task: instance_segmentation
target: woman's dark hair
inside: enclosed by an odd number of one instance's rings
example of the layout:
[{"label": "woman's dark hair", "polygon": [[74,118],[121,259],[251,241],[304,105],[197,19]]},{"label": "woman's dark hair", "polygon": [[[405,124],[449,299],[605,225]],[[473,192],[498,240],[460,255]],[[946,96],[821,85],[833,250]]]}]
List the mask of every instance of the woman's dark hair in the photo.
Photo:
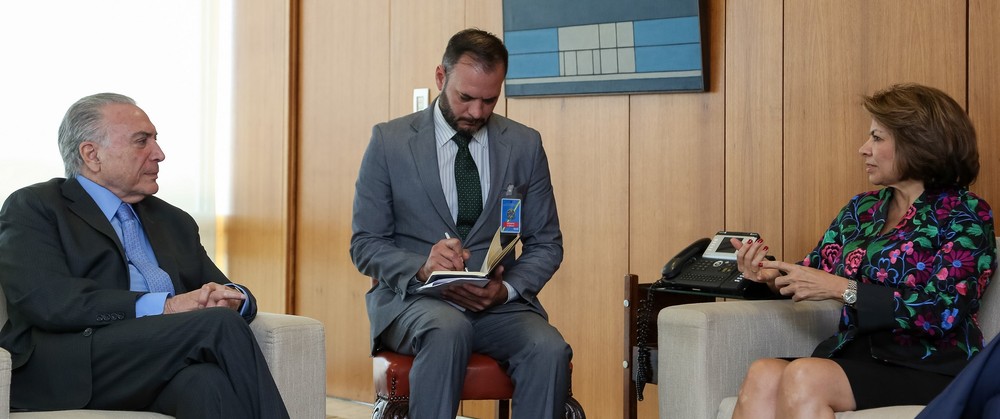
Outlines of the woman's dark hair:
[{"label": "woman's dark hair", "polygon": [[508,52],[502,41],[491,33],[478,29],[472,28],[463,30],[452,36],[448,43],[442,59],[442,63],[446,74],[450,75],[455,65],[464,54],[469,54],[472,59],[485,70],[492,71],[496,69],[498,64],[503,66],[504,75],[506,75],[508,63]]},{"label": "woman's dark hair", "polygon": [[876,121],[890,130],[895,139],[896,167],[902,178],[924,181],[925,188],[934,189],[968,186],[974,182],[979,172],[980,167],[975,130],[968,116],[961,106],[941,90],[917,84],[897,84],[864,98],[863,106]]}]

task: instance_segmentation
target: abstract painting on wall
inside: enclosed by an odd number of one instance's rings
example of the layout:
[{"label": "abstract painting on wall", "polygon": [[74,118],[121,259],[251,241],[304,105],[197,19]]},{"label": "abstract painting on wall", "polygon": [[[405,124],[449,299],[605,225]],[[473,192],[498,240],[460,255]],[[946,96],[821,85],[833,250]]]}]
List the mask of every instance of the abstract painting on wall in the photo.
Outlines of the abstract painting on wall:
[{"label": "abstract painting on wall", "polygon": [[506,96],[526,96],[671,92],[697,92],[705,90],[704,56],[700,0],[503,0],[504,40],[510,55],[506,86]]}]

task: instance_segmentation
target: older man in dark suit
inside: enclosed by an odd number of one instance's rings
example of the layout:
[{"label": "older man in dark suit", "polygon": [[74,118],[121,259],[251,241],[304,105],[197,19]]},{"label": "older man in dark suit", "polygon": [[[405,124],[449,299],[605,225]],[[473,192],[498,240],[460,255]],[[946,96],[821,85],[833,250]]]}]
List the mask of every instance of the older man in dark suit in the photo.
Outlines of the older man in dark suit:
[{"label": "older man in dark suit", "polygon": [[[426,110],[375,126],[357,178],[351,256],[361,272],[379,281],[366,296],[374,350],[381,348],[416,356],[410,375],[410,419],[455,417],[470,352],[488,354],[505,366],[515,385],[513,400],[513,417],[548,418],[561,416],[567,396],[571,348],[548,320],[537,295],[563,261],[562,240],[546,156],[537,131],[493,113],[507,69],[507,52],[499,38],[479,30],[465,30],[452,37],[435,74],[440,97]],[[522,215],[521,234],[523,246],[521,257],[507,256],[483,289],[467,284],[447,289],[441,299],[414,293],[433,271],[479,267],[500,224],[502,193],[520,197]]]},{"label": "older man in dark suit", "polygon": [[280,418],[288,415],[249,325],[256,313],[255,300],[247,288],[232,284],[208,257],[200,242],[197,225],[189,214],[151,195],[157,192],[158,165],[165,157],[158,143],[156,128],[130,97],[107,93],[85,97],[69,108],[59,129],[59,144],[67,176],[19,189],[8,198],[0,212],[0,282],[8,303],[9,320],[0,333],[0,345],[12,354],[11,407],[38,410],[76,409],[149,410],[184,418],[250,417]]}]

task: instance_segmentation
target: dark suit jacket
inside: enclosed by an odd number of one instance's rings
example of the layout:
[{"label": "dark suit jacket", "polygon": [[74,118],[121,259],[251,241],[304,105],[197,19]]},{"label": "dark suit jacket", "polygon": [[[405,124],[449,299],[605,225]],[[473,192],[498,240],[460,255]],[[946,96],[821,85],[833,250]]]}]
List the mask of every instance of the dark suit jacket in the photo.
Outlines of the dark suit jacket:
[{"label": "dark suit jacket", "polygon": [[994,338],[955,378],[948,386],[923,409],[916,419],[960,418],[965,419],[997,418],[1000,410],[1000,373],[1000,339]]},{"label": "dark suit jacket", "polygon": [[[433,245],[444,237],[446,232],[455,237],[459,236],[445,199],[439,176],[433,118],[436,102],[428,109],[375,126],[358,175],[353,212],[351,248],[352,260],[362,273],[379,281],[366,296],[373,350],[378,346],[377,338],[399,314],[418,298],[433,298],[414,294],[416,273],[425,262]],[[492,312],[531,310],[546,315],[537,295],[558,268],[563,258],[562,239],[546,155],[538,131],[498,115],[492,115],[488,123],[491,187],[482,212],[463,244],[472,254],[467,266],[480,267],[490,242],[499,226],[501,190],[511,184],[522,197],[522,253],[515,261],[512,253],[502,262],[505,268],[503,279],[519,292],[523,303],[494,306]]]},{"label": "dark suit jacket", "polygon": [[[58,178],[23,188],[11,194],[0,211],[0,283],[6,298],[9,318],[0,333],[0,345],[12,354],[16,392],[29,400],[11,400],[14,406],[32,406],[40,400],[30,400],[31,386],[46,386],[44,393],[55,390],[66,396],[58,404],[46,406],[55,409],[84,407],[91,394],[91,372],[90,337],[95,328],[135,318],[135,301],[142,293],[129,290],[129,273],[123,248],[111,224],[77,180]],[[187,213],[151,195],[133,206],[144,228],[160,266],[171,278],[177,294],[196,289],[208,282],[230,283],[225,276],[208,257],[200,241],[196,222]],[[256,313],[256,301],[249,293],[246,321],[252,320]]]}]

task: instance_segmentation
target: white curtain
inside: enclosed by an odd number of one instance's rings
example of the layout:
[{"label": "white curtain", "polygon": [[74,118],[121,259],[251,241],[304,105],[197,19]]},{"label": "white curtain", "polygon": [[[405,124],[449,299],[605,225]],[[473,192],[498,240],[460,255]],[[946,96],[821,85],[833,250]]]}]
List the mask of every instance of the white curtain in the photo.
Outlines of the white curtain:
[{"label": "white curtain", "polygon": [[216,251],[216,216],[229,207],[230,188],[232,7],[231,0],[35,0],[0,2],[0,202],[18,188],[64,175],[57,145],[57,130],[65,110],[80,97],[101,92],[117,92],[131,97],[144,109],[157,129],[166,160],[161,164],[159,197],[191,213],[199,223],[203,242],[213,258]]}]

